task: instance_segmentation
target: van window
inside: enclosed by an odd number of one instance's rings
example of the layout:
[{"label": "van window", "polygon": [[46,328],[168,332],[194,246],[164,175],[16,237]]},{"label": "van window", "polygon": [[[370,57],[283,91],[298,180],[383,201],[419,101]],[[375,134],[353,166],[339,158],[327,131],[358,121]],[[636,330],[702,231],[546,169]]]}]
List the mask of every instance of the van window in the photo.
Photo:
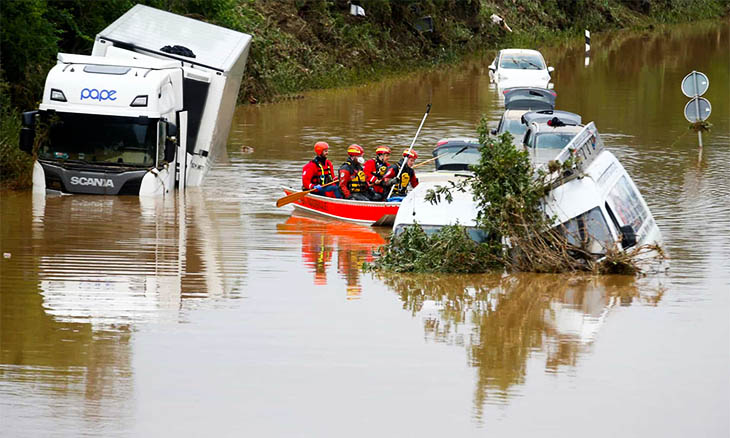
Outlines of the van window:
[{"label": "van window", "polygon": [[567,221],[561,225],[562,231],[570,244],[583,249],[593,254],[605,254],[607,248],[613,241],[613,239],[605,219],[599,207],[596,207]]},{"label": "van window", "polygon": [[641,201],[638,193],[631,185],[626,175],[623,175],[611,190],[608,195],[608,200],[612,206],[613,213],[617,216],[622,225],[631,225],[636,233],[639,231],[647,218],[648,214]]}]

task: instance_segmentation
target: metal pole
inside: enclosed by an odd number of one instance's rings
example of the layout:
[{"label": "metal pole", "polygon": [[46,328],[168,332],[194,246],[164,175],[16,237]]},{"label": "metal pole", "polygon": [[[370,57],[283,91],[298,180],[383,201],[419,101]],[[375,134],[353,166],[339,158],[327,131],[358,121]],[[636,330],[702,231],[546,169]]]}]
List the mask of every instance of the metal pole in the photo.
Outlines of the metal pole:
[{"label": "metal pole", "polygon": [[[418,136],[423,125],[430,111],[431,107],[431,103],[429,103],[423,118],[408,150],[409,154],[412,149]],[[403,157],[403,161],[400,168],[398,173],[395,179],[396,183],[400,177],[404,167],[407,161],[407,157]],[[391,197],[395,187],[395,182],[391,187],[390,191],[387,197],[385,198],[386,200]]]},{"label": "metal pole", "polygon": [[[693,71],[693,77],[695,88],[694,92],[695,100],[695,104],[697,116],[697,123],[703,121],[700,112],[698,88],[698,84],[696,71]],[[698,129],[697,134],[698,132],[699,148],[703,147],[702,141],[701,130]]]}]

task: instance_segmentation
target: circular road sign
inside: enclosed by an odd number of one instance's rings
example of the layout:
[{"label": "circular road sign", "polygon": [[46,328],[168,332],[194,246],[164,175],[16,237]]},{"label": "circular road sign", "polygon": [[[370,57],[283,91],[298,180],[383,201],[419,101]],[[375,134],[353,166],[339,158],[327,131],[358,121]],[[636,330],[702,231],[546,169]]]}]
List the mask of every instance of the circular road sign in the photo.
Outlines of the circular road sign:
[{"label": "circular road sign", "polygon": [[709,86],[709,79],[704,73],[693,71],[686,76],[682,81],[681,86],[682,92],[688,97],[702,96],[706,92]]},{"label": "circular road sign", "polygon": [[685,117],[690,123],[694,123],[704,121],[710,116],[711,112],[711,104],[707,99],[699,97],[695,97],[687,103],[684,109],[684,113]]}]

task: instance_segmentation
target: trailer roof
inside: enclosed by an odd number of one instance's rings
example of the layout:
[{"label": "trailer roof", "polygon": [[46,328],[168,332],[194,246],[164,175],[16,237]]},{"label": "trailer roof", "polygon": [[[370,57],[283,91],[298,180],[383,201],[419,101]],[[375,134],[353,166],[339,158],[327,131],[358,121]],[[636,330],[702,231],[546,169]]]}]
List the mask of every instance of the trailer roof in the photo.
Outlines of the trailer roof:
[{"label": "trailer roof", "polygon": [[[105,39],[115,43],[131,45],[139,49],[226,72],[231,69],[250,44],[252,37],[247,34],[139,4],[132,8],[98,34],[97,38]],[[195,54],[195,58],[178,55],[173,55],[160,51],[164,46],[177,46],[187,47]]]}]

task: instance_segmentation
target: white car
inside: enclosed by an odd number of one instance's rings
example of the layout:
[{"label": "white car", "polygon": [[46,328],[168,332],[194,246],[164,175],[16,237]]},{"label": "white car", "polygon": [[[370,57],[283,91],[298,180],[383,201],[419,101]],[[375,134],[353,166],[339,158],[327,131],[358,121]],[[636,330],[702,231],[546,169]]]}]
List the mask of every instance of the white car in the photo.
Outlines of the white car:
[{"label": "white car", "polygon": [[494,83],[501,89],[516,87],[529,87],[552,88],[550,73],[554,71],[554,67],[547,67],[543,57],[539,51],[526,49],[503,49],[498,52],[495,58],[488,67],[490,80]]}]

